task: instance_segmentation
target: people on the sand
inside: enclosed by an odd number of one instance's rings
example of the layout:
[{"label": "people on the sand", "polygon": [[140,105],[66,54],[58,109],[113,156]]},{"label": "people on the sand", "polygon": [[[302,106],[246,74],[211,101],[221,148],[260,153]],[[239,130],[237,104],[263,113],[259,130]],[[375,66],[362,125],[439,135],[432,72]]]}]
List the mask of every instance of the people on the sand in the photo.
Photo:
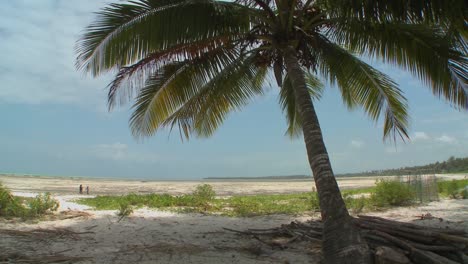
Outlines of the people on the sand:
[{"label": "people on the sand", "polygon": [[83,194],[83,188],[82,184],[80,184],[79,189],[79,194]]},{"label": "people on the sand", "polygon": [[89,195],[89,186],[86,186],[86,194]]}]

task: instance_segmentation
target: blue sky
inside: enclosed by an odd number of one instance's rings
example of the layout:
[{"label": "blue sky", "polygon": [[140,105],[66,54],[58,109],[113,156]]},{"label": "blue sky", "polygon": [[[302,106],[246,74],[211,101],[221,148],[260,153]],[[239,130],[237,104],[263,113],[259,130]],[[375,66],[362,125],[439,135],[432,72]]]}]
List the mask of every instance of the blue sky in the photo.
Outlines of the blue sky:
[{"label": "blue sky", "polygon": [[[272,87],[265,97],[258,98],[241,112],[233,113],[215,135],[208,139],[194,139],[182,143],[177,132],[170,134],[163,132],[140,143],[133,138],[128,127],[129,107],[125,107],[110,113],[106,111],[106,86],[113,75],[103,76],[97,79],[84,76],[74,68],[74,44],[82,31],[93,19],[93,13],[105,4],[101,1],[89,0],[72,1],[64,0],[16,0],[3,2],[0,13],[0,172],[9,172],[48,175],[172,179],[193,179],[205,177],[250,176],[310,174],[306,158],[304,145],[301,139],[291,140],[284,135],[286,124],[277,102],[277,87]],[[454,109],[447,103],[432,96],[431,92],[409,74],[374,61],[374,66],[393,77],[400,85],[409,101],[411,117],[411,142],[386,143],[382,141],[381,122],[373,123],[360,111],[349,112],[342,104],[336,89],[327,89],[321,101],[315,103],[335,172],[341,173],[415,165],[446,159],[451,156],[468,156],[468,114]]]}]

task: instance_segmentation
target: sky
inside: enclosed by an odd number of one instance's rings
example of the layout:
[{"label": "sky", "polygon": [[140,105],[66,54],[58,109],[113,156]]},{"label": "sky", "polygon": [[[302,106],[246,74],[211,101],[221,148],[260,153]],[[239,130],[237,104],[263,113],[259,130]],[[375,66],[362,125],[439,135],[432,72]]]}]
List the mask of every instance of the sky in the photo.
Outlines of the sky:
[{"label": "sky", "polygon": [[[113,77],[112,73],[94,79],[75,69],[74,45],[86,26],[94,19],[94,13],[105,5],[105,1],[85,0],[76,1],[62,0],[17,0],[1,2],[0,16],[0,172],[42,175],[95,177],[116,177],[146,179],[199,179],[205,177],[234,177],[310,174],[303,140],[285,137],[286,122],[278,104],[278,87],[266,84],[269,91],[266,95],[254,99],[252,103],[239,112],[232,113],[221,128],[210,138],[181,141],[178,132],[163,131],[155,136],[144,140],[137,140],[132,137],[128,124],[130,105],[108,113],[106,106],[106,86]],[[444,160],[451,156],[460,157],[468,156],[468,113],[458,111],[443,100],[434,97],[429,89],[408,73],[372,60],[372,65],[390,76],[399,83],[408,100],[411,119],[410,133],[411,142],[383,142],[382,121],[373,122],[360,110],[349,112],[343,105],[336,88],[327,87],[322,99],[315,104],[335,173],[353,172],[418,165]]]}]

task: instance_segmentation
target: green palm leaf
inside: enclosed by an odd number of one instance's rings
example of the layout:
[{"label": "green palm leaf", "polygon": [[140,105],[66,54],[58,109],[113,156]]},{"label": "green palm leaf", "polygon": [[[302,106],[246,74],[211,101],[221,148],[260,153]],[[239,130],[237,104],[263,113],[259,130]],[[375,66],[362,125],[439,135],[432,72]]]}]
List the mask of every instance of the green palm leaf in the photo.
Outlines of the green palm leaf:
[{"label": "green palm leaf", "polygon": [[132,131],[135,136],[149,136],[155,133],[167,117],[174,113],[180,107],[192,97],[196,95],[201,87],[217,74],[219,70],[234,61],[237,54],[235,50],[227,49],[220,49],[215,53],[208,53],[196,60],[170,63],[160,68],[148,78],[145,86],[141,88],[137,96],[136,101],[133,107],[134,111],[130,119],[130,124]]},{"label": "green palm leaf", "polygon": [[178,62],[182,60],[189,60],[196,61],[201,57],[205,57],[209,54],[215,54],[226,50],[222,48],[224,41],[227,41],[228,37],[224,38],[217,36],[217,37],[191,43],[177,45],[159,52],[150,54],[145,58],[132,65],[121,68],[113,81],[109,84],[108,101],[109,109],[111,109],[117,104],[123,104],[132,99],[133,99],[135,92],[141,87],[145,85],[145,80],[154,72],[168,63],[173,62]]},{"label": "green palm leaf", "polygon": [[324,38],[319,39],[320,55],[320,73],[332,84],[336,84],[340,89],[344,103],[350,108],[362,107],[372,120],[377,121],[383,112],[384,118],[384,139],[393,136],[394,140],[397,134],[403,139],[408,137],[407,129],[408,123],[408,117],[406,100],[398,86],[389,77],[370,66],[351,54],[346,50],[338,45],[331,42]]},{"label": "green palm leaf", "polygon": [[349,19],[337,21],[334,27],[328,31],[328,35],[338,43],[346,44],[349,49],[369,57],[377,57],[411,72],[427,85],[431,87],[434,94],[445,98],[450,102],[461,108],[468,108],[468,56],[460,51],[467,48],[465,40],[458,35],[454,35],[452,39],[443,31],[439,28],[421,24],[393,23],[383,23],[361,22]]},{"label": "green palm leaf", "polygon": [[263,94],[263,84],[266,74],[266,68],[263,66],[259,66],[254,63],[254,55],[246,58],[241,57],[225,67],[200,89],[198,94],[194,96],[164,121],[162,125],[172,127],[178,126],[187,139],[193,132],[196,136],[203,137],[211,136],[222,123],[229,112],[239,110],[244,106],[249,103],[252,97]]},{"label": "green palm leaf", "polygon": [[[233,38],[246,32],[249,28],[249,16],[244,9],[233,3],[208,0],[167,0],[163,1],[147,0],[145,1],[132,1],[128,4],[111,4],[100,12],[96,22],[87,28],[87,33],[85,33],[77,44],[77,67],[95,75],[122,65],[129,65],[150,54],[170,48],[177,45],[195,42],[210,38],[229,35]],[[170,21],[178,17],[182,18],[175,23]]]},{"label": "green palm leaf", "polygon": [[465,0],[454,0],[450,1],[444,0],[394,0],[390,1],[386,0],[359,1],[353,0],[318,0],[315,4],[331,17],[348,18],[358,18],[361,20],[373,21],[380,20],[404,21],[411,22],[422,21],[440,23],[445,23],[450,22],[459,24],[463,22],[467,16],[468,4]]}]

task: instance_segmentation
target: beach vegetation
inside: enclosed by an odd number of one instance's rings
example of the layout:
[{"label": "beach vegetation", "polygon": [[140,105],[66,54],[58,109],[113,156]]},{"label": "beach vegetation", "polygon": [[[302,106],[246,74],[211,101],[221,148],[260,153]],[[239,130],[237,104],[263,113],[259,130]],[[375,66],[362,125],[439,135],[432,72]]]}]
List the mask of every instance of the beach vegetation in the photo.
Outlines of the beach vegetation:
[{"label": "beach vegetation", "polygon": [[0,217],[17,217],[30,219],[31,218],[39,218],[44,215],[51,213],[57,210],[59,206],[59,202],[51,197],[50,193],[38,194],[35,198],[13,196],[9,189],[5,187],[0,184]]},{"label": "beach vegetation", "polygon": [[216,194],[212,186],[208,184],[200,184],[202,185],[198,185],[192,194],[193,199],[196,206],[203,209],[203,211],[207,211],[212,205],[212,203],[215,198]]},{"label": "beach vegetation", "polygon": [[35,198],[30,200],[27,204],[26,208],[28,208],[28,213],[31,217],[35,217],[43,215],[57,210],[59,206],[59,202],[55,199],[51,197],[50,193],[47,192],[43,194],[38,194]]},{"label": "beach vegetation", "polygon": [[9,189],[0,184],[0,217],[17,217],[25,215],[25,211],[26,209],[23,205],[21,199],[12,195]]},{"label": "beach vegetation", "polygon": [[[76,201],[79,203],[84,204],[99,210],[121,210],[123,204],[138,208],[146,207],[183,213],[199,213],[237,217],[245,217],[278,214],[298,215],[307,214],[313,214],[321,209],[317,192],[311,192],[288,194],[270,194],[223,196],[217,197],[211,185],[205,184],[198,186],[192,194],[181,195],[159,194],[149,194],[143,195],[131,194],[120,196],[99,196],[92,198],[83,198]],[[401,181],[377,180],[376,186],[342,190],[343,199],[348,209],[354,214],[378,210],[384,210],[398,206],[407,206],[418,202],[415,195],[415,191],[411,185]],[[467,184],[468,180],[455,180],[438,182],[439,192],[442,196],[467,199],[467,194],[462,191]],[[449,196],[455,190],[456,196]]]},{"label": "beach vegetation", "polygon": [[119,218],[118,222],[120,222],[124,217],[128,217],[129,216],[134,212],[133,207],[128,201],[123,201],[119,203],[119,207],[117,213],[116,213]]},{"label": "beach vegetation", "polygon": [[[311,192],[291,194],[270,194],[248,195],[240,195],[221,197],[211,196],[202,196],[211,198],[199,199],[199,191],[195,191],[191,194],[184,195],[152,194],[141,195],[131,194],[120,196],[99,196],[92,198],[83,198],[76,201],[79,203],[84,204],[92,207],[98,210],[120,210],[121,204],[127,204],[131,205],[135,208],[140,208],[145,207],[184,213],[204,213],[216,215],[221,215],[233,217],[244,217],[277,214],[299,215],[304,214],[312,214],[319,211],[319,198],[317,192]],[[405,203],[398,203],[393,196],[394,191],[404,190],[404,196],[408,188],[396,188],[391,184],[380,184],[379,187],[372,187],[348,190],[343,190],[343,198],[347,206],[353,213],[357,214],[364,211],[370,211],[378,209],[383,209],[393,206],[410,204],[410,200]],[[198,189],[212,190],[204,185],[204,187]]]},{"label": "beach vegetation", "polygon": [[438,187],[439,193],[443,196],[448,197],[454,199],[460,198],[461,199],[468,199],[468,179],[459,179],[461,180],[440,181],[438,183]]},{"label": "beach vegetation", "polygon": [[253,97],[265,94],[265,84],[272,75],[279,89],[279,104],[287,119],[287,134],[294,137],[302,134],[319,197],[325,235],[323,250],[326,263],[344,263],[351,257],[355,263],[370,263],[370,250],[353,224],[335,179],[314,104],[320,98],[324,87],[337,86],[345,106],[351,109],[360,109],[374,121],[383,120],[383,135],[384,139],[408,138],[408,103],[398,84],[387,75],[367,63],[363,58],[379,59],[409,72],[422,81],[436,95],[445,99],[460,109],[468,109],[468,103],[465,83],[468,65],[465,26],[467,1],[457,0],[444,5],[437,1],[398,2],[378,0],[372,1],[354,1],[320,0],[316,1],[252,0],[227,1],[205,0],[200,1],[186,0],[142,0],[110,4],[97,13],[97,17],[77,43],[77,68],[97,76],[107,72],[118,71],[109,86],[108,99],[110,109],[134,99],[130,121],[131,131],[137,138],[151,136],[165,127],[178,128],[183,138],[211,136],[232,111],[239,110],[251,102]]},{"label": "beach vegetation", "polygon": [[409,204],[413,202],[415,198],[415,193],[411,186],[405,183],[397,181],[382,180],[378,180],[374,190],[371,194],[371,199],[373,203],[377,206],[381,207],[388,206],[400,206]]}]

